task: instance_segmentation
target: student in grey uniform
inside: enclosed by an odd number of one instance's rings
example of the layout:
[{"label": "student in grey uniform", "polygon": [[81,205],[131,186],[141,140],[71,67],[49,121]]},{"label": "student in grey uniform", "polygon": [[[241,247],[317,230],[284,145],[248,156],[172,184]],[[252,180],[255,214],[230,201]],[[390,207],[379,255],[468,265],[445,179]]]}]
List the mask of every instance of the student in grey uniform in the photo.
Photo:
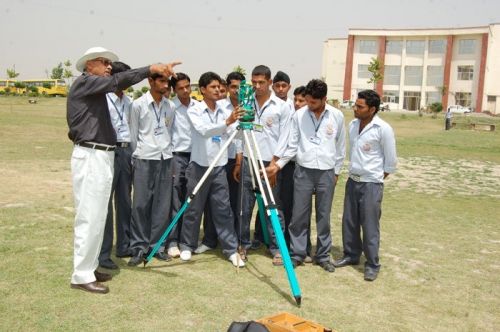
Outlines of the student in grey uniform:
[{"label": "student in grey uniform", "polygon": [[[134,189],[132,210],[131,233],[131,242],[130,246],[134,256],[128,262],[128,266],[135,266],[141,263],[145,257],[153,248],[160,239],[169,222],[172,188],[171,162],[172,158],[171,143],[171,128],[174,112],[168,99],[164,97],[168,84],[168,78],[161,75],[152,75],[148,80],[151,88],[146,94],[133,102],[130,125],[134,169],[133,182]],[[164,251],[163,245],[155,255],[157,259],[166,261],[171,259]]]},{"label": "student in grey uniform", "polygon": [[[170,85],[177,96],[173,99],[174,109],[174,118],[172,126],[172,134],[173,156],[172,162],[173,176],[173,187],[171,219],[177,214],[186,199],[186,191],[187,179],[185,173],[191,157],[191,125],[188,116],[188,110],[200,102],[190,98],[191,90],[191,85],[189,76],[183,73],[177,73],[177,77],[170,78]],[[167,241],[168,255],[172,257],[178,257],[180,253],[178,246],[180,231],[182,227],[182,217],[169,234]]]},{"label": "student in grey uniform", "polygon": [[[282,100],[274,95],[270,89],[272,84],[271,71],[267,66],[260,65],[253,68],[251,81],[255,91],[254,97],[255,107],[254,133],[265,167],[281,157],[286,147],[288,137],[289,123],[292,113],[290,107]],[[243,250],[247,250],[251,247],[250,236],[250,227],[255,201],[254,189],[252,183],[250,163],[247,158],[243,158],[243,154],[238,154],[236,165],[233,172],[236,179],[240,179],[241,165],[243,161],[242,193],[242,228],[241,239]],[[279,173],[269,179],[278,212],[282,230],[284,226],[284,220],[280,197],[281,176]],[[284,264],[277,245],[275,235],[270,220],[266,217],[266,223],[270,237],[269,251],[273,257],[272,263],[276,266]],[[253,177],[260,180],[260,173]],[[263,196],[269,193],[262,193]]]},{"label": "student in grey uniform", "polygon": [[[204,97],[203,101],[194,107],[188,110],[188,116],[191,123],[192,142],[191,161],[186,170],[187,184],[187,192],[191,193],[199,182],[230,135],[236,128],[236,121],[244,114],[238,107],[231,114],[217,103],[219,96],[220,77],[211,71],[200,76],[199,86]],[[234,227],[234,221],[230,206],[228,185],[225,169],[227,162],[227,149],[218,161],[185,212],[180,238],[180,258],[185,261],[190,260],[192,252],[197,248],[200,226],[201,216],[208,201],[212,219],[221,245],[223,254],[231,261],[234,266],[244,266],[244,262],[237,252],[238,243]]]},{"label": "student in grey uniform", "polygon": [[[99,266],[109,269],[117,269],[118,267],[111,257],[114,233],[113,224],[114,215],[113,210],[113,201],[114,201],[116,221],[116,257],[130,257],[130,230],[131,208],[132,170],[131,160],[132,152],[130,144],[130,135],[129,124],[131,104],[132,103],[129,97],[125,95],[123,91],[120,90],[113,93],[107,93],[107,102],[111,119],[117,138],[114,161],[114,171],[112,184],[104,233],[103,242],[99,256]],[[118,61],[112,63],[112,75],[132,69],[127,64]]]},{"label": "student in grey uniform", "polygon": [[[236,163],[236,154],[237,148],[241,143],[240,139],[235,139],[228,148],[228,162],[226,165],[226,172],[229,188],[229,194],[232,213],[233,213],[235,229],[239,240],[240,236],[238,202],[238,192],[239,184],[233,177],[232,173]],[[240,82],[245,80],[245,78],[240,72],[233,72],[227,75],[226,82],[225,82],[228,89],[229,96],[219,99],[218,103],[230,113],[238,106],[238,94]],[[210,209],[206,208],[204,214],[204,220],[203,224],[204,232],[204,236],[201,244],[194,252],[198,254],[205,252],[208,250],[215,249],[217,245],[217,235],[209,214]],[[241,259],[245,259],[243,255]]]},{"label": "student in grey uniform", "polygon": [[[379,257],[380,229],[381,206],[383,195],[384,179],[396,170],[397,162],[395,139],[393,130],[389,124],[377,116],[380,104],[380,97],[375,91],[371,90],[360,91],[354,106],[354,118],[349,125],[349,178],[346,185],[343,220],[342,218],[343,256],[333,264],[337,267],[358,264],[363,251],[366,258],[364,277],[365,281],[374,281],[377,277],[380,268]],[[363,234],[362,240],[360,230]]]},{"label": "student in grey uniform", "polygon": [[330,229],[330,216],[334,191],[345,155],[345,140],[344,117],[341,111],[331,106],[326,104],[327,92],[327,85],[320,80],[314,79],[307,84],[305,93],[308,105],[300,109],[293,114],[289,142],[283,157],[273,166],[267,168],[271,176],[282,168],[292,157],[296,156],[297,164],[294,175],[294,201],[292,219],[290,226],[290,244],[291,256],[294,266],[302,264],[307,254],[307,247],[308,227],[310,222],[313,192],[316,196],[315,203],[317,238],[317,248],[314,259],[316,263],[328,272],[334,272],[335,268],[330,260],[330,252],[332,245],[332,241]]}]

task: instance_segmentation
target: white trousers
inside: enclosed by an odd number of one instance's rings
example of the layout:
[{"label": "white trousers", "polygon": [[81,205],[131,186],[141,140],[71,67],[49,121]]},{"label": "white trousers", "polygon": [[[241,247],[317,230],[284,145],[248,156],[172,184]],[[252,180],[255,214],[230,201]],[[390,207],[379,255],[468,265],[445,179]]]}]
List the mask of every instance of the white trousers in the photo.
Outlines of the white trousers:
[{"label": "white trousers", "polygon": [[71,164],[75,210],[76,214],[74,228],[74,269],[71,280],[72,284],[82,284],[92,282],[96,280],[94,273],[98,265],[98,258],[103,240],[104,230],[112,184],[114,159],[114,151],[105,151],[82,147],[75,145],[72,155]]}]

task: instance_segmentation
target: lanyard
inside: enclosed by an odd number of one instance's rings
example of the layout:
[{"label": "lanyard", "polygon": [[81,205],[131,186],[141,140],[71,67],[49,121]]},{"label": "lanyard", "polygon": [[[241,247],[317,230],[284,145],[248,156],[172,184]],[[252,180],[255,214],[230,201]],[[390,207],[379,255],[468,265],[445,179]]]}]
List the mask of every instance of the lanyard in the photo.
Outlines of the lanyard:
[{"label": "lanyard", "polygon": [[108,99],[112,104],[117,112],[118,115],[120,120],[121,124],[123,124],[124,108],[124,101],[122,104],[121,112],[120,112],[115,103],[109,96],[110,95],[107,95]]},{"label": "lanyard", "polygon": [[215,123],[213,120],[212,116],[210,114],[210,110],[206,109],[205,111],[206,111],[209,118],[212,124],[216,124],[218,119],[218,113],[216,109],[215,113]]},{"label": "lanyard", "polygon": [[159,114],[156,110],[155,103],[153,100],[152,106],[153,104],[153,108],[157,122],[157,128],[160,128],[161,109],[161,105],[160,107]]},{"label": "lanyard", "polygon": [[313,124],[313,125],[315,128],[315,137],[318,131],[321,124],[325,116],[328,111],[329,110],[325,110],[325,111],[320,118],[319,122],[316,127],[315,121],[309,110],[309,115]]},{"label": "lanyard", "polygon": [[257,110],[257,105],[255,101],[255,98],[254,101],[254,105],[255,109],[258,119],[259,123],[261,123],[261,117],[262,115],[269,105],[269,103],[264,107],[262,109],[259,115],[259,112]]}]

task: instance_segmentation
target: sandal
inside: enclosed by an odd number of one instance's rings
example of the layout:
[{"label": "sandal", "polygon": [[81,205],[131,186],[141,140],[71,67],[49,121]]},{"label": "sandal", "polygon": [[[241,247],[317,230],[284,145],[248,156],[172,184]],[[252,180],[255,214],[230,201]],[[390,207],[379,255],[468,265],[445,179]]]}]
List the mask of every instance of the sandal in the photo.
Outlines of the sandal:
[{"label": "sandal", "polygon": [[276,253],[273,258],[272,260],[272,264],[275,266],[281,266],[283,265],[283,261],[282,257],[280,253]]}]

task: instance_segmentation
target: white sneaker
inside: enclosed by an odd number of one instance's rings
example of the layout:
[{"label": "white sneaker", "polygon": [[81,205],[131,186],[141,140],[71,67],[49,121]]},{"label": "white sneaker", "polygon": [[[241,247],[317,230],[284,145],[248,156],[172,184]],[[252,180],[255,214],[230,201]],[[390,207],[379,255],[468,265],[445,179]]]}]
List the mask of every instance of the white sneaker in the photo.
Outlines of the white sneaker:
[{"label": "white sneaker", "polygon": [[180,251],[178,247],[176,246],[169,248],[167,252],[169,256],[173,257],[174,258],[179,257],[180,255]]},{"label": "white sneaker", "polygon": [[188,261],[190,260],[192,255],[191,253],[192,252],[188,250],[184,250],[180,252],[180,259],[184,261]]},{"label": "white sneaker", "polygon": [[232,262],[233,266],[238,267],[244,267],[245,265],[245,263],[241,258],[239,254],[239,253],[234,252],[229,258],[230,261]]},{"label": "white sneaker", "polygon": [[201,254],[207,251],[212,250],[214,249],[210,247],[209,247],[204,244],[202,244],[193,252],[196,254]]}]

